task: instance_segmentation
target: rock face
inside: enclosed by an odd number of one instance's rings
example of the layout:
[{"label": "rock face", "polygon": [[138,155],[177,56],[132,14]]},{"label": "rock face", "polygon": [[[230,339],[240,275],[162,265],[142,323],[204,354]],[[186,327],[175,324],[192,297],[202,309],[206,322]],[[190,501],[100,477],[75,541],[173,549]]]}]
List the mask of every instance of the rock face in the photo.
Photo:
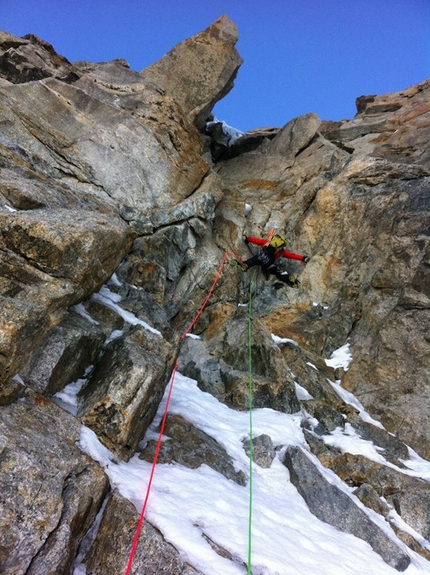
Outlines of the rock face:
[{"label": "rock face", "polygon": [[72,82],[78,79],[79,76],[73,66],[63,57],[57,54],[52,46],[34,35],[28,35],[22,38],[18,38],[4,31],[0,31],[0,41],[1,45],[0,54],[0,77],[10,82],[18,84],[38,80],[49,77],[57,77],[65,82]]},{"label": "rock face", "polygon": [[[236,312],[232,306],[222,306],[212,312],[211,325],[206,332],[207,343],[197,340],[188,340],[182,348],[178,366],[182,373],[198,380],[200,386],[204,391],[208,391],[235,409],[245,410],[249,408],[248,377],[248,342],[247,312],[239,308]],[[265,326],[256,320],[253,324],[253,405],[257,408],[271,408],[287,413],[299,412],[300,406],[295,393],[294,382],[288,372],[288,368],[279,349],[273,341]]]},{"label": "rock face", "polygon": [[[352,120],[335,127],[318,123],[312,114],[292,121],[273,139],[265,141],[255,150],[223,162],[219,173],[226,187],[235,190],[235,195],[225,196],[218,209],[220,235],[238,241],[242,231],[250,235],[259,230],[263,235],[270,226],[284,230],[295,252],[312,254],[312,259],[301,277],[308,296],[294,298],[289,306],[262,309],[265,324],[277,335],[291,337],[325,357],[349,340],[356,357],[342,383],[357,395],[363,403],[388,429],[409,443],[424,456],[428,457],[429,409],[429,353],[428,328],[429,313],[428,264],[429,168],[423,141],[429,109],[429,81],[403,94],[381,97],[381,106],[376,106],[377,97]],[[254,205],[247,218],[234,208],[241,202]],[[291,142],[291,153],[278,155],[282,133],[285,141]],[[404,145],[406,131],[414,149],[413,158]],[[297,265],[290,265],[290,269],[301,271]],[[295,130],[300,130],[301,138],[294,136]]]},{"label": "rock face", "polygon": [[[297,446],[275,445],[268,433],[254,438],[253,464],[268,469],[279,459],[287,465],[292,482],[318,518],[367,541],[393,569],[405,570],[416,552],[429,559],[430,518],[428,480],[411,476],[405,465],[413,448],[422,458],[430,458],[430,285],[429,280],[430,80],[396,94],[358,97],[356,118],[341,122],[323,122],[313,113],[291,120],[283,128],[266,128],[245,134],[230,146],[218,129],[204,129],[212,108],[231,88],[242,60],[236,50],[237,28],[225,15],[201,33],[177,45],[163,58],[138,74],[123,60],[102,63],[68,62],[46,42],[32,35],[20,39],[0,31],[0,541],[0,572],[7,574],[73,573],[77,553],[88,574],[112,575],[125,569],[137,519],[135,507],[114,491],[102,508],[109,485],[102,468],[78,448],[81,426],[90,427],[116,460],[153,459],[155,443],[142,444],[175,365],[203,390],[237,411],[249,410],[249,355],[253,365],[253,407],[297,416],[308,454]],[[194,469],[206,464],[241,487],[248,481],[222,445],[184,417],[168,417],[160,460]],[[286,234],[289,250],[311,256],[309,264],[288,260],[287,269],[300,277],[301,290],[278,289],[260,273],[247,274],[228,264],[232,254],[250,257],[242,234],[265,237],[272,227]],[[189,575],[199,572],[145,520],[132,572],[163,573]],[[384,455],[377,461],[338,447],[337,435],[358,436]],[[324,360],[347,342],[353,359],[348,368],[331,368]],[[99,512],[102,520],[94,541],[80,545]],[[210,546],[236,565],[241,561],[208,537]],[[237,438],[245,453],[251,454],[249,439]],[[337,488],[325,479],[332,472],[338,476]],[[191,326],[193,337],[182,337]]]},{"label": "rock face", "polygon": [[[86,574],[91,575],[102,575],[122,571],[128,560],[129,552],[129,533],[133,531],[138,518],[136,510],[130,502],[114,492],[108,501],[100,528],[94,545],[86,563]],[[133,562],[133,572],[144,572],[150,575],[160,573],[160,566],[166,575],[200,575],[197,571],[183,561],[174,547],[166,543],[160,532],[148,523],[144,522],[141,539],[145,544],[139,546]]]},{"label": "rock face", "polygon": [[46,572],[69,573],[72,569],[74,558],[80,542],[93,522],[108,488],[108,480],[101,468],[82,453],[75,444],[79,438],[79,422],[54,404],[33,392],[29,389],[22,401],[1,408],[0,420],[1,432],[0,438],[1,468],[0,478],[2,519],[2,535],[0,545],[1,568],[4,573],[31,573],[36,574]]}]

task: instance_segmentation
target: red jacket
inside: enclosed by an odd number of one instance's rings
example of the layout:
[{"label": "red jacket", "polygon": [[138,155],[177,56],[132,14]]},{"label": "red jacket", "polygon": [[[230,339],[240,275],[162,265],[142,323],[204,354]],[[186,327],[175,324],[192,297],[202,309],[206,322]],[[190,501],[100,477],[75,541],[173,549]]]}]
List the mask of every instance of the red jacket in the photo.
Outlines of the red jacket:
[{"label": "red jacket", "polygon": [[[289,259],[293,259],[301,261],[305,258],[305,256],[293,253],[285,249],[282,249],[275,253],[275,258],[284,257]],[[246,243],[250,243],[258,245],[263,246],[267,244],[267,240],[253,237],[246,237]]]}]

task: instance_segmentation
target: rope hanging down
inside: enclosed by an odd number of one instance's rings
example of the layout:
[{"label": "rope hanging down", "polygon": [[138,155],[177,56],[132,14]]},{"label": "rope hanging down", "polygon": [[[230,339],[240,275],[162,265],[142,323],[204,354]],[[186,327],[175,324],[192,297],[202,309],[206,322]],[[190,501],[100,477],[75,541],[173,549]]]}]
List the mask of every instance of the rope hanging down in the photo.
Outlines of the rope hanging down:
[{"label": "rope hanging down", "polygon": [[[161,424],[156,448],[151,470],[145,498],[136,530],[131,550],[125,575],[129,575],[131,571],[134,556],[136,551],[137,545],[141,530],[154,475],[159,453],[170,401],[178,365],[178,359],[176,359],[171,377],[169,390]],[[211,295],[212,294],[219,279],[228,255],[232,255],[237,258],[236,255],[226,251],[219,267],[213,283],[200,309],[191,323],[181,336],[181,340],[183,340],[198,320],[207,304]]]},{"label": "rope hanging down", "polygon": [[251,280],[249,290],[248,323],[248,354],[249,376],[249,436],[250,440],[249,447],[249,508],[248,531],[248,552],[247,571],[248,575],[251,575],[252,527],[253,492],[253,477],[252,473],[253,453],[253,421],[252,417],[253,403],[253,388],[252,365],[252,284],[252,278]]}]

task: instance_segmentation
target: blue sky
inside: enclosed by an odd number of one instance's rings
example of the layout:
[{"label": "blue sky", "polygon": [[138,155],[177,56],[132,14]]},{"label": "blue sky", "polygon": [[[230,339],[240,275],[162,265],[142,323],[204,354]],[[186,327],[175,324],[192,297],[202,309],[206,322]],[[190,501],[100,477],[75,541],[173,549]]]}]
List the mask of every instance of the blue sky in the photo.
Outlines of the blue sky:
[{"label": "blue sky", "polygon": [[68,0],[0,0],[0,29],[19,36],[33,32],[53,45],[56,50],[71,61],[86,60],[96,62],[125,57],[133,70],[140,71],[160,58],[179,42],[203,30],[225,12],[238,27],[240,37],[237,47],[244,60],[233,89],[215,108],[216,116],[241,131],[268,126],[281,126],[301,114],[315,112],[324,120],[351,119],[356,114],[355,101],[358,96],[399,91],[430,77],[430,0],[216,0]]}]

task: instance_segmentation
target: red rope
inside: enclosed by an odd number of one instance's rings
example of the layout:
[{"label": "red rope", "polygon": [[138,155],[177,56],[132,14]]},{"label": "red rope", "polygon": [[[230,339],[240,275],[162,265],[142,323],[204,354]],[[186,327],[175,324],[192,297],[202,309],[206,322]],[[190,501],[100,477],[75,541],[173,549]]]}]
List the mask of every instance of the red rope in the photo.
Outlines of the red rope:
[{"label": "red rope", "polygon": [[130,573],[131,568],[141,530],[153,479],[162,439],[165,424],[167,417],[170,400],[173,388],[173,385],[178,363],[178,358],[176,360],[172,374],[169,391],[163,416],[156,448],[147,489],[146,495],[135,534],[126,572],[126,575]]},{"label": "red rope", "polygon": [[185,338],[197,321],[201,315],[219,279],[221,272],[226,260],[228,252],[225,252],[221,263],[219,267],[214,281],[200,309],[193,320],[189,326],[184,332],[181,337],[181,340]]},{"label": "red rope", "polygon": [[[172,373],[168,395],[159,434],[156,448],[151,470],[145,498],[144,502],[135,534],[131,550],[125,575],[129,575],[132,565],[137,546],[151,488],[160,449],[171,396],[178,364],[178,359],[176,359]],[[212,294],[219,279],[228,255],[238,258],[234,253],[225,251],[223,259],[218,269],[213,283],[200,309],[191,323],[181,336],[181,340],[185,338],[197,321],[207,304],[211,295]]]}]

